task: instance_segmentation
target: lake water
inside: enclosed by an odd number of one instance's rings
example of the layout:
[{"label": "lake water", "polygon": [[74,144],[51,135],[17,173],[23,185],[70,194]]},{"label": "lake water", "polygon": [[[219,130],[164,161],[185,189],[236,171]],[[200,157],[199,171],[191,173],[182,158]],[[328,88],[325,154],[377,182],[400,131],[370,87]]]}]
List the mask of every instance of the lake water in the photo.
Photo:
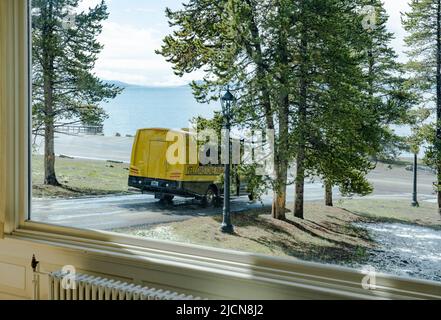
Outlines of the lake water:
[{"label": "lake water", "polygon": [[219,110],[221,107],[214,104],[198,104],[193,97],[191,88],[187,86],[168,88],[156,88],[129,86],[115,99],[103,105],[104,108],[109,115],[109,119],[104,122],[104,134],[107,136],[115,136],[116,132],[122,135],[134,135],[137,129],[153,127],[180,128],[187,128],[189,125],[189,120],[197,116],[212,117],[215,110]]},{"label": "lake water", "polygon": [[[123,136],[130,135],[134,135],[138,129],[142,128],[159,127],[178,129],[188,127],[191,119],[198,116],[202,116],[208,118],[212,117],[215,110],[220,110],[220,103],[204,104],[200,104],[195,101],[190,86],[159,88],[136,86],[128,85],[124,90],[117,98],[102,105],[110,117],[104,123],[104,134],[107,136],[114,136],[118,133]],[[408,135],[411,131],[406,127],[395,127],[396,132],[401,135]],[[406,153],[403,156],[409,157],[411,155]]]}]

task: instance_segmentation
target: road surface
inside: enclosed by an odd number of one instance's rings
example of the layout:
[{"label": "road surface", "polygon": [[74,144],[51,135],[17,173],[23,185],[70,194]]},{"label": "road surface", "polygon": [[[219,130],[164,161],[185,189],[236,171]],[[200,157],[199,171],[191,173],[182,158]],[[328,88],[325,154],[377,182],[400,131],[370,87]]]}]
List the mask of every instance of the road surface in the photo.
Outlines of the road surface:
[{"label": "road surface", "polygon": [[[181,221],[200,216],[204,216],[220,214],[222,210],[221,208],[202,208],[198,202],[192,199],[176,198],[172,204],[161,204],[153,196],[147,195],[130,195],[126,196],[116,196],[84,199],[64,200],[54,200],[34,199],[32,209],[32,220],[35,221],[71,227],[104,230],[134,226],[139,225],[146,225]],[[232,202],[232,210],[236,212],[248,209],[262,207],[261,203],[251,203],[242,199],[234,199]]]},{"label": "road surface", "polygon": [[[55,153],[58,155],[63,155],[73,157],[80,159],[99,160],[107,161],[106,160],[120,161],[126,163],[130,162],[131,153],[134,137],[120,137],[98,136],[72,136],[60,134],[55,137]],[[37,137],[35,140],[34,149],[34,153],[42,155],[44,154],[44,141],[43,137]]]},{"label": "road surface", "polygon": [[[32,205],[32,220],[47,223],[71,227],[104,230],[140,225],[150,225],[162,223],[181,221],[199,216],[218,215],[222,213],[222,208],[201,208],[196,201],[189,199],[177,198],[172,205],[162,205],[150,195],[137,195],[111,196],[92,198],[62,200],[58,199],[34,199]],[[412,182],[412,173],[401,167],[395,167],[390,170],[384,164],[380,166],[368,176],[375,188],[375,192],[369,198],[401,198],[405,201],[411,201]],[[426,172],[420,172],[419,181],[419,201],[434,200],[432,184],[434,180],[434,175]],[[232,211],[238,212],[253,208],[271,205],[271,194],[263,195],[262,202],[250,203],[245,197],[232,200]],[[324,192],[321,183],[308,183],[305,187],[305,201],[322,201]],[[292,202],[294,198],[294,186],[288,186],[288,201]],[[337,200],[340,196],[336,189],[334,193]]]}]

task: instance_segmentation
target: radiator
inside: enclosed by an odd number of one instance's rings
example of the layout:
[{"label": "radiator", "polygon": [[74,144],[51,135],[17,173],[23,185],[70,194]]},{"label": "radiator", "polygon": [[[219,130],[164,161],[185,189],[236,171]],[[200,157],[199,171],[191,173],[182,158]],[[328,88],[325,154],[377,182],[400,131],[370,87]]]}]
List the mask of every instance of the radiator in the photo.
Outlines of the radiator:
[{"label": "radiator", "polygon": [[145,287],[139,285],[83,274],[76,274],[68,278],[69,283],[66,286],[66,273],[62,271],[57,271],[49,274],[49,300],[201,300],[201,298],[170,291]]}]

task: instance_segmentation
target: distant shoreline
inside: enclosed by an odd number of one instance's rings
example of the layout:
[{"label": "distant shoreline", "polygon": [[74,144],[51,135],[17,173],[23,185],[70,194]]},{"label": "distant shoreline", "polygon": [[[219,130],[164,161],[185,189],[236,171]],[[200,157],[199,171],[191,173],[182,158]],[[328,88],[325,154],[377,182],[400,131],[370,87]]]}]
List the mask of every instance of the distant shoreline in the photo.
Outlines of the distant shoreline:
[{"label": "distant shoreline", "polygon": [[[132,147],[133,145],[134,137],[100,136],[89,135],[73,136],[58,134],[55,139],[55,152],[57,156],[61,155],[78,159],[106,161],[115,161],[125,163],[130,163]],[[42,137],[38,137],[36,141],[37,143],[32,153],[42,155],[44,152],[44,145]],[[413,158],[411,154],[403,153],[399,158],[409,160]]]}]

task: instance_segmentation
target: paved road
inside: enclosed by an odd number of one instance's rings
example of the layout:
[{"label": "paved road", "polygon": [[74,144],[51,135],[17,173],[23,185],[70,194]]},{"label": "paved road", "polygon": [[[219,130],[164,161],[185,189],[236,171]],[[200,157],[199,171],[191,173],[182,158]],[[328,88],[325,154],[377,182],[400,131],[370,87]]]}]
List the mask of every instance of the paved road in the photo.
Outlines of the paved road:
[{"label": "paved road", "polygon": [[[55,199],[37,199],[33,200],[32,220],[71,227],[105,230],[131,226],[163,223],[186,220],[198,216],[203,216],[221,214],[221,208],[214,208],[202,209],[196,201],[190,199],[177,198],[172,205],[162,205],[150,195],[130,195],[126,196],[114,196],[94,198],[61,200]],[[389,170],[385,165],[381,165],[369,175],[370,181],[374,184],[375,192],[370,198],[399,198],[410,202],[412,186],[410,182],[412,178],[412,174],[403,168],[396,168]],[[434,199],[432,192],[432,183],[434,176],[426,172],[421,172],[419,182],[420,200],[427,200]],[[244,198],[233,199],[232,210],[238,212],[248,209],[271,205],[271,194],[263,196],[262,203],[251,203]],[[308,183],[305,191],[306,201],[317,201],[323,199],[323,186],[319,183]],[[288,191],[288,201],[294,201],[294,186],[289,186]],[[340,198],[339,191],[335,189],[335,199]]]},{"label": "paved road", "polygon": [[[72,136],[60,134],[55,137],[55,151],[57,155],[63,155],[70,156],[81,159],[100,160],[108,160],[121,161],[126,163],[130,162],[131,151],[134,138],[130,137],[89,136]],[[35,141],[34,150],[35,154],[44,154],[44,141],[42,137],[38,137]]]},{"label": "paved road", "polygon": [[[207,208],[203,209],[195,200],[180,198],[176,198],[173,203],[168,205],[160,204],[153,196],[147,195],[130,195],[128,196],[116,196],[85,199],[65,200],[44,200],[38,199],[33,201],[32,215],[32,220],[42,222],[72,227],[105,230],[140,225],[156,224],[163,223],[181,221],[200,216],[216,215],[221,213],[221,209],[217,208]],[[252,208],[262,207],[261,203],[251,203],[242,199],[234,199],[232,202],[232,210],[236,212]]]},{"label": "paved road", "polygon": [[[165,205],[160,203],[151,195],[137,195],[111,196],[92,198],[58,200],[60,199],[34,199],[32,205],[32,220],[47,223],[73,227],[103,230],[133,226],[181,221],[200,216],[218,215],[222,213],[222,208],[202,208],[197,200],[176,197],[172,204]],[[261,202],[250,202],[246,197],[236,198],[232,200],[231,208],[233,212],[238,212],[271,205],[271,195],[265,195]],[[320,197],[317,192],[309,193],[308,199],[317,201]],[[313,187],[322,189],[319,185],[309,185],[307,189]]]}]

